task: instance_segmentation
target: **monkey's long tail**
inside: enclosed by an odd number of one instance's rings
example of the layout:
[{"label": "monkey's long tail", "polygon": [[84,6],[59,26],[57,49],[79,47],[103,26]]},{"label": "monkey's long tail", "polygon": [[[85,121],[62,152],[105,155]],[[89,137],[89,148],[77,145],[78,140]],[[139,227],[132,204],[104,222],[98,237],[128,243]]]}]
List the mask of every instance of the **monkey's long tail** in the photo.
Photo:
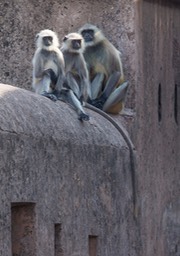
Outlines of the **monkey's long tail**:
[{"label": "monkey's long tail", "polygon": [[101,115],[105,118],[110,122],[111,122],[113,126],[117,129],[125,141],[128,146],[130,153],[131,174],[132,185],[132,189],[133,207],[133,211],[135,219],[136,219],[138,214],[137,197],[136,190],[137,186],[136,175],[136,163],[135,148],[130,139],[121,126],[115,122],[113,118],[106,113],[99,109],[87,103],[84,103],[86,108],[87,108],[96,112]]}]

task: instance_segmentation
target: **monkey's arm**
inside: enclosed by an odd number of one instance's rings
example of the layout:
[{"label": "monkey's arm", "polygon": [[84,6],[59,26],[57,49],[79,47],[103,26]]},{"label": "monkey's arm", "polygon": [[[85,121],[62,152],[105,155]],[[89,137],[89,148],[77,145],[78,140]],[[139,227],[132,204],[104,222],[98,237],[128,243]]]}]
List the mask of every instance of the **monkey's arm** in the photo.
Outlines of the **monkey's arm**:
[{"label": "monkey's arm", "polygon": [[118,51],[119,59],[119,65],[121,74],[120,78],[119,83],[120,84],[124,82],[124,76],[123,67],[121,59],[121,52]]},{"label": "monkey's arm", "polygon": [[111,60],[112,64],[110,68],[110,74],[116,71],[120,73],[119,77],[119,81],[117,82],[116,87],[117,87],[124,82],[124,74],[122,62],[121,57],[121,52],[118,50],[111,44],[111,46],[112,46],[114,50],[112,51],[110,57],[111,55]]},{"label": "monkey's arm", "polygon": [[62,53],[58,48],[56,51],[57,65],[61,67],[60,69],[62,70],[63,69],[64,71],[65,65],[64,58]]},{"label": "monkey's arm", "polygon": [[43,64],[44,64],[42,55],[41,54],[38,50],[35,54],[34,58],[33,59],[33,73],[36,78],[42,78],[43,74],[43,70],[44,72],[43,67],[44,69]]},{"label": "monkey's arm", "polygon": [[82,97],[83,102],[84,101],[87,101],[88,98],[92,98],[90,86],[89,75],[87,68],[86,63],[83,57],[83,56],[80,55],[79,62],[79,75],[81,80],[81,84],[80,93]]},{"label": "monkey's arm", "polygon": [[58,69],[57,79],[56,88],[57,90],[61,90],[63,87],[63,85],[65,81],[65,74],[64,70],[65,66],[64,59],[62,52],[58,49],[56,52],[56,60],[57,64],[56,62]]}]

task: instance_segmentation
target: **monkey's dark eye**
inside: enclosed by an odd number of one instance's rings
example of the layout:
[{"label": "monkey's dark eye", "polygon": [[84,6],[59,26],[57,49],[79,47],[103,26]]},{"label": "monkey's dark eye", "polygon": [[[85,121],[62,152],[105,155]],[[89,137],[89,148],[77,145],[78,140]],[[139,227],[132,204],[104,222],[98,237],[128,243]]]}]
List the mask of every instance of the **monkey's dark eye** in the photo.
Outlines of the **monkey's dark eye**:
[{"label": "monkey's dark eye", "polygon": [[43,42],[45,46],[50,46],[52,43],[53,38],[50,36],[47,36],[43,37]]},{"label": "monkey's dark eye", "polygon": [[93,41],[94,37],[94,31],[90,29],[86,30],[83,30],[81,33],[85,41],[85,42],[89,42]]},{"label": "monkey's dark eye", "polygon": [[81,48],[81,40],[73,40],[72,43],[72,48],[77,50]]},{"label": "monkey's dark eye", "polygon": [[48,41],[52,41],[52,37],[51,36],[47,36],[45,37]]}]

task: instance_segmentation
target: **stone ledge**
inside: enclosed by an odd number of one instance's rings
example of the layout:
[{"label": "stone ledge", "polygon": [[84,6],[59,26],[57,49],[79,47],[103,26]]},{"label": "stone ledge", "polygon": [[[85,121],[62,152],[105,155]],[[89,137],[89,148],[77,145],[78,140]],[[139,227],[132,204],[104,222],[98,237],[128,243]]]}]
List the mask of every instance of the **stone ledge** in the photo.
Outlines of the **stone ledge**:
[{"label": "stone ledge", "polygon": [[55,103],[46,98],[24,89],[4,84],[0,84],[0,113],[1,111],[0,120],[0,130],[5,132],[21,134],[34,137],[43,136],[60,140],[73,140],[73,143],[91,144],[119,146],[125,144],[123,139],[115,127],[107,120],[102,116],[88,109],[85,110],[90,114],[90,122],[80,122],[77,118],[77,114],[68,104],[59,101]]}]

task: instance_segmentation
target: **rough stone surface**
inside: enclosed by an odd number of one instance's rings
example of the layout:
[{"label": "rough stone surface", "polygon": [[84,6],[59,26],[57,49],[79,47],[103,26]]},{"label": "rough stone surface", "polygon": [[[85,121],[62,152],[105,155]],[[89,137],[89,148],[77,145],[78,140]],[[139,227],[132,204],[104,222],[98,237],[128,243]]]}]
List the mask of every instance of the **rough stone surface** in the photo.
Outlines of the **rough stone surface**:
[{"label": "rough stone surface", "polygon": [[[180,57],[180,6],[174,4],[170,1],[140,1],[137,5],[137,11],[136,15],[138,24],[137,31],[138,60],[137,64],[138,80],[136,94],[136,114],[137,118],[134,122],[133,131],[133,140],[138,153],[138,180],[140,215],[139,217],[141,229],[142,251],[141,255],[176,256],[180,255],[179,239],[180,229],[179,215],[180,209],[179,199],[180,197],[180,107],[180,81],[179,77]],[[177,87],[177,93],[174,92]],[[178,103],[176,101],[177,97]]]},{"label": "rough stone surface", "polygon": [[[38,256],[53,256],[56,250],[54,246],[56,239],[55,235],[61,238],[62,247],[58,250],[63,252],[63,256],[88,256],[88,236],[98,236],[97,255],[111,256],[117,256],[121,250],[121,255],[136,255],[135,230],[135,225],[133,217],[131,169],[129,150],[128,146],[118,131],[108,120],[94,112],[87,110],[91,117],[90,121],[82,123],[78,120],[75,111],[63,102],[54,102],[44,97],[19,88],[1,84],[0,89],[0,169],[0,196],[0,255],[5,256],[11,255],[11,245],[13,255],[33,256],[36,251]],[[57,224],[62,225],[61,236],[54,231]],[[11,241],[11,229],[13,233]],[[34,242],[35,236],[37,243]]]}]

